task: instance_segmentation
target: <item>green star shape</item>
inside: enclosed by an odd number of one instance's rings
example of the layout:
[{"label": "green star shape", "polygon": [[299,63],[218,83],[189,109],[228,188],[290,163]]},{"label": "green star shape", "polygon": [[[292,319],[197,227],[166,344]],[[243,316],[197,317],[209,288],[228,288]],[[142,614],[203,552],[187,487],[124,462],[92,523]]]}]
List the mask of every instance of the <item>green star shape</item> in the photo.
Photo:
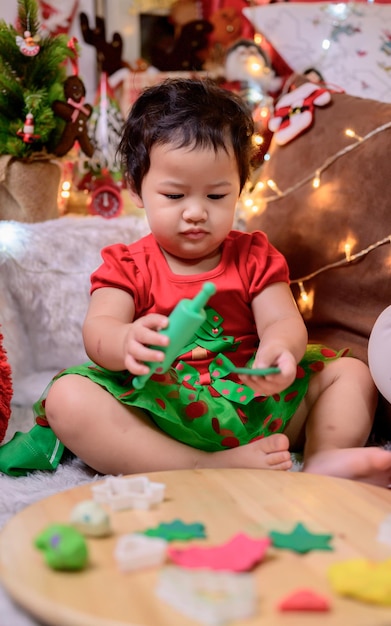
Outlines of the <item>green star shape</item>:
[{"label": "green star shape", "polygon": [[169,541],[179,540],[184,541],[196,538],[206,538],[205,528],[202,523],[196,522],[187,524],[180,519],[176,519],[168,523],[161,523],[157,526],[143,531],[144,535],[152,537],[159,537]]},{"label": "green star shape", "polygon": [[289,549],[303,554],[313,550],[333,550],[329,543],[333,536],[330,534],[316,534],[309,531],[300,521],[290,533],[282,533],[275,531],[271,531],[269,534],[273,547],[284,549]]}]

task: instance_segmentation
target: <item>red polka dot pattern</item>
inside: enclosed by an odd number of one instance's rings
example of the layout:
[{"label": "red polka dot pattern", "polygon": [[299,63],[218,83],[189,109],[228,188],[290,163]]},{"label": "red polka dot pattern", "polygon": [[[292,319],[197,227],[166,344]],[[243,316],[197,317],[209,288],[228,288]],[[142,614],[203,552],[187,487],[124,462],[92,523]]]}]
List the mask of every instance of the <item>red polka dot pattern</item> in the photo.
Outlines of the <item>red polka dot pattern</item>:
[{"label": "red polka dot pattern", "polygon": [[185,413],[187,418],[193,420],[201,417],[208,412],[208,405],[203,401],[196,401],[190,403],[185,409]]}]

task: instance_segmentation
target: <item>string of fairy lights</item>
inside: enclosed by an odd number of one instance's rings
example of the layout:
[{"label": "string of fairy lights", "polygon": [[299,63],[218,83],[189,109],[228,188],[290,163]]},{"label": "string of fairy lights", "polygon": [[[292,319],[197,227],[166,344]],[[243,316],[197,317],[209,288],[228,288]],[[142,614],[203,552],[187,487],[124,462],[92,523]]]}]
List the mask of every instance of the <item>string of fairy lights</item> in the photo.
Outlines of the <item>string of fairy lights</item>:
[{"label": "string of fairy lights", "polygon": [[[301,179],[285,189],[281,189],[273,179],[259,180],[249,182],[243,192],[240,203],[246,215],[262,213],[268,205],[292,194],[298,189],[310,182],[316,191],[321,185],[321,174],[339,159],[344,157],[377,135],[391,129],[391,121],[377,127],[363,136],[358,135],[352,128],[345,129],[345,135],[355,140],[352,144],[346,146],[325,159],[323,163]],[[305,284],[325,272],[352,264],[362,259],[376,249],[391,242],[391,233],[385,237],[354,253],[352,251],[353,243],[347,239],[344,245],[342,258],[320,267],[316,270],[304,276],[291,280],[291,284],[297,285],[300,295],[299,305],[302,312],[310,312],[313,306],[314,294],[314,289],[306,289]],[[271,190],[273,194],[263,195]]]},{"label": "string of fairy lights", "polygon": [[259,181],[253,186],[251,182],[247,192],[248,196],[245,200],[245,206],[249,208],[254,212],[258,212],[258,208],[254,199],[267,187],[273,191],[273,195],[262,197],[262,203],[269,203],[289,195],[307,183],[312,181],[312,185],[315,189],[319,188],[321,180],[321,174],[340,158],[351,152],[376,135],[391,128],[391,122],[387,122],[371,131],[365,136],[358,135],[355,131],[349,128],[345,130],[345,135],[357,140],[353,143],[348,145],[338,151],[326,159],[323,164],[307,175],[290,187],[284,190],[280,189],[275,181],[271,179],[264,181]]}]

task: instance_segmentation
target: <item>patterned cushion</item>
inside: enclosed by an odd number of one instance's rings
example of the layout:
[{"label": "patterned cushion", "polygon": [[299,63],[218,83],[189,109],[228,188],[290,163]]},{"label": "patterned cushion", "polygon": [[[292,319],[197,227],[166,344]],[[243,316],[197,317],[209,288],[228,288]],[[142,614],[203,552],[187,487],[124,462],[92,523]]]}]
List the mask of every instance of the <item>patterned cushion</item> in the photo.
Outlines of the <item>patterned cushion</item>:
[{"label": "patterned cushion", "polygon": [[391,8],[390,4],[364,3],[286,2],[247,8],[242,11],[257,31],[262,33],[295,72],[302,73],[312,67],[317,69],[322,75],[327,83],[342,89],[351,95],[391,102],[391,38]]}]

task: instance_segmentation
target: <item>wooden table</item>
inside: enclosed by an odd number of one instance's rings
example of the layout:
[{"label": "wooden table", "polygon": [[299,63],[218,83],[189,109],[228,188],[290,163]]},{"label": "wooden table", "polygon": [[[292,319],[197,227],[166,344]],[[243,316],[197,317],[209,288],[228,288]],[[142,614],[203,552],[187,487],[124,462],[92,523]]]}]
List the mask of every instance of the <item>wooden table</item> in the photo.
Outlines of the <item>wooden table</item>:
[{"label": "wooden table", "polygon": [[[33,538],[49,524],[55,522],[67,523],[72,509],[79,501],[92,498],[91,485],[85,485],[57,494],[28,507],[11,519],[0,534],[0,573],[3,584],[12,597],[36,618],[55,626],[195,626],[200,623],[185,616],[157,597],[155,591],[160,569],[156,568],[135,572],[121,573],[112,554],[119,535],[144,529],[179,518],[188,523],[197,521],[205,524],[207,539],[172,544],[183,548],[192,545],[217,545],[242,532],[258,538],[273,530],[288,532],[300,521],[315,533],[332,533],[333,551],[313,551],[303,555],[270,547],[267,559],[255,568],[259,611],[255,617],[241,622],[230,622],[234,626],[310,626],[321,624],[327,626],[391,626],[391,609],[367,604],[333,594],[327,576],[328,567],[333,563],[360,557],[381,561],[391,557],[391,546],[377,541],[379,524],[391,513],[391,493],[387,490],[356,482],[293,472],[227,469],[165,472],[150,474],[149,480],[166,483],[166,498],[157,508],[146,511],[129,510],[110,514],[114,535],[104,539],[88,539],[90,554],[90,566],[79,573],[54,572],[45,565],[41,553],[33,547]],[[277,601],[300,587],[309,587],[331,599],[332,609],[329,613],[282,613],[276,610]]]}]

